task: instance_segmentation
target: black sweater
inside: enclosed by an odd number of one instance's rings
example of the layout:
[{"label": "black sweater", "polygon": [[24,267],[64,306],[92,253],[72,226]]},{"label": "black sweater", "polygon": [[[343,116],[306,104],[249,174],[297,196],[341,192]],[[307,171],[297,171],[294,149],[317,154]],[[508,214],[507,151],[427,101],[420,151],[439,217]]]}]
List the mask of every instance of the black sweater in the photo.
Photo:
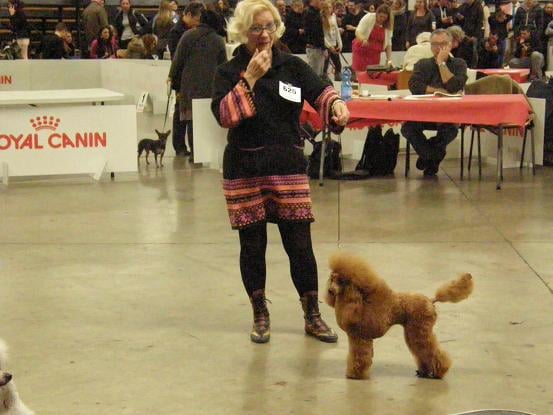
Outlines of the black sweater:
[{"label": "black sweater", "polygon": [[474,37],[477,39],[481,39],[483,36],[483,19],[484,17],[482,3],[478,0],[474,0],[473,4],[464,3],[460,8],[460,12],[464,17],[462,23],[462,27],[467,37]]},{"label": "black sweater", "polygon": [[[313,106],[316,100],[329,84],[316,75],[310,67],[300,58],[290,54],[281,52],[273,46],[273,54],[272,65],[268,72],[255,83],[253,90],[253,100],[256,111],[255,116],[244,120],[236,127],[229,130],[228,137],[229,144],[244,148],[256,148],[271,145],[301,145],[299,126],[299,120],[305,99]],[[221,101],[236,85],[240,79],[241,74],[246,68],[251,58],[251,56],[244,44],[238,48],[235,58],[218,67],[214,80],[211,110],[220,124],[219,106]],[[301,88],[301,102],[292,102],[281,97],[279,93],[279,82]]]},{"label": "black sweater", "polygon": [[320,11],[311,6],[307,10],[304,15],[304,27],[306,38],[306,43],[312,47],[320,49],[325,49],[324,34]]},{"label": "black sweater", "polygon": [[[141,13],[137,12],[131,8],[128,13],[129,25],[132,31],[136,35],[142,35],[148,28],[148,21],[146,17]],[[119,11],[115,18],[114,25],[118,33],[118,39],[121,39],[122,34],[124,29],[123,22],[123,11]]]},{"label": "black sweater", "polygon": [[440,88],[444,89],[450,93],[457,93],[463,89],[467,80],[467,65],[462,59],[454,58],[449,58],[446,63],[448,68],[454,75],[445,85],[442,81],[438,66],[434,58],[420,59],[415,65],[413,73],[409,81],[409,88],[412,94],[419,95],[427,94],[426,89],[428,86],[436,88]]},{"label": "black sweater", "polygon": [[65,57],[65,53],[64,42],[60,37],[55,34],[48,34],[43,37],[40,49],[41,53],[41,59],[61,59]]},{"label": "black sweater", "polygon": [[10,26],[12,31],[17,39],[24,39],[30,37],[30,31],[28,22],[27,22],[25,14],[22,10],[17,10],[14,15],[10,16]]}]

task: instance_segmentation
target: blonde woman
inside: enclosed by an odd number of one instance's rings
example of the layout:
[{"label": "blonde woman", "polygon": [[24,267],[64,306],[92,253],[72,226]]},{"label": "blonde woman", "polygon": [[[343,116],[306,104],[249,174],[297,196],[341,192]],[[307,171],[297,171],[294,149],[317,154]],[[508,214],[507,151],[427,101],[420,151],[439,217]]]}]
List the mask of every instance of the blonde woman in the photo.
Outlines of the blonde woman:
[{"label": "blonde woman", "polygon": [[291,276],[303,307],[306,333],[324,342],[337,342],[337,336],[322,319],[318,307],[318,280],[317,267],[311,241],[310,224],[314,219],[312,211],[309,186],[299,129],[299,120],[305,100],[316,108],[332,129],[340,132],[350,116],[347,107],[330,85],[324,81],[299,57],[280,51],[275,45],[284,31],[284,25],[276,8],[267,0],[243,0],[238,4],[228,29],[231,38],[241,43],[232,60],[218,67],[213,83],[212,111],[220,125],[229,129],[228,140],[223,159],[223,187],[232,228],[238,230],[240,245],[240,267],[243,283],[252,305],[254,323],[249,339],[256,343],[267,343],[270,338],[270,318],[265,299],[267,228],[267,222],[277,223],[285,250],[289,257]]},{"label": "blonde woman", "polygon": [[367,66],[380,64],[381,53],[385,51],[388,65],[392,66],[392,48],[393,16],[390,7],[383,4],[377,8],[376,13],[369,13],[364,16],[359,23],[356,30],[356,38],[353,42],[352,47],[352,67],[354,71],[365,71]]},{"label": "blonde woman", "polygon": [[416,39],[419,34],[425,32],[432,32],[436,29],[435,15],[428,7],[427,0],[416,0],[415,3],[414,10],[411,14],[407,22],[406,37],[406,46],[407,50],[411,46],[416,44]]},{"label": "blonde woman", "polygon": [[334,13],[332,4],[330,0],[326,0],[322,2],[321,11],[321,17],[324,34],[325,46],[328,52],[328,56],[326,57],[323,70],[323,74],[327,74],[329,62],[332,61],[334,68],[336,81],[341,81],[341,66],[340,53],[343,46],[340,31],[337,23],[336,14]]},{"label": "blonde woman", "polygon": [[154,17],[152,21],[152,32],[157,38],[157,55],[161,58],[168,45],[169,32],[174,25],[173,16],[173,9],[170,2],[167,0],[162,0],[160,4],[158,13]]}]

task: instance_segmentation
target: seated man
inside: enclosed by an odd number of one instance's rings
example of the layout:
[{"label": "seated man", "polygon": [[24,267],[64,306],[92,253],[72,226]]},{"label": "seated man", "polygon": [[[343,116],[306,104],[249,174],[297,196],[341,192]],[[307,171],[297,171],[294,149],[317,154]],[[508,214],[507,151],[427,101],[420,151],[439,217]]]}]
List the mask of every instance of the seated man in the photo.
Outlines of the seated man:
[{"label": "seated man", "polygon": [[534,29],[530,26],[525,26],[520,29],[520,33],[516,43],[516,48],[514,54],[515,57],[509,61],[509,66],[513,68],[530,68],[530,80],[541,79],[543,78],[543,73],[542,69],[544,65],[544,55],[540,52],[541,48]]},{"label": "seated man", "polygon": [[[409,89],[414,95],[431,94],[437,91],[448,93],[457,93],[463,89],[467,80],[467,66],[464,60],[450,56],[451,46],[451,36],[445,29],[437,29],[431,35],[431,46],[434,57],[420,60],[414,67],[413,74],[409,81]],[[425,176],[435,176],[438,171],[440,162],[444,159],[447,145],[457,137],[458,126],[454,124],[441,124],[421,122],[405,122],[400,131],[413,147],[419,156],[416,166],[419,170],[423,170]],[[423,130],[437,130],[437,136],[427,140]]]}]

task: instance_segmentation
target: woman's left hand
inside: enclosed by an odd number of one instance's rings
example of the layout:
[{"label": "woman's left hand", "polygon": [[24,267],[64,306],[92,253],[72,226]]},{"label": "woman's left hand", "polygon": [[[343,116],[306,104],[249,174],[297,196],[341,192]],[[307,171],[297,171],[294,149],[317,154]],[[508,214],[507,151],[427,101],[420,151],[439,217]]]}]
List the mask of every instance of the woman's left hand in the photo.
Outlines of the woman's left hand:
[{"label": "woman's left hand", "polygon": [[333,112],[332,121],[341,126],[345,126],[349,119],[350,114],[348,109],[346,105],[343,101],[336,101],[332,106],[332,114]]}]

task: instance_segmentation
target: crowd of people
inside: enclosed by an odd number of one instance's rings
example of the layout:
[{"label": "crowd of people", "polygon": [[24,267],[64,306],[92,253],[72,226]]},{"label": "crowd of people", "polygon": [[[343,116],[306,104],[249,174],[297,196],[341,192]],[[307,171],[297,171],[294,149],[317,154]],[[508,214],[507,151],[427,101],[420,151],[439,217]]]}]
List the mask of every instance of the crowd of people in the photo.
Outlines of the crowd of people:
[{"label": "crowd of people", "polygon": [[334,0],[309,0],[306,5],[300,0],[294,0],[288,7],[283,0],[276,0],[276,5],[286,26],[282,42],[288,46],[293,53],[305,53],[316,72],[322,72],[330,60],[336,69],[335,74],[339,76],[340,63],[336,56],[341,52],[353,52],[352,69],[359,71],[364,70],[366,66],[379,64],[381,52],[385,52],[388,63],[391,63],[391,52],[414,49],[409,55],[417,56],[424,49],[426,57],[430,57],[429,34],[436,29],[448,29],[453,38],[453,55],[465,60],[469,68],[498,68],[508,65],[514,68],[531,68],[531,78],[543,78],[543,70],[548,58],[548,47],[553,36],[553,2],[541,7],[537,0],[511,1],[496,1],[491,8],[481,0],[466,0],[462,3],[455,0],[416,0],[410,12],[403,0]]},{"label": "crowd of people", "polygon": [[[161,0],[157,13],[150,19],[133,8],[130,0],[121,0],[116,14],[110,17],[103,0],[91,0],[81,14],[81,29],[82,35],[80,46],[65,22],[59,22],[56,26],[54,32],[45,34],[35,52],[33,57],[45,59],[60,59],[83,58],[101,59],[122,58],[163,59],[174,55],[179,38],[185,30],[193,25],[195,2],[190,2],[182,11],[176,0]],[[32,27],[27,18],[22,0],[8,0],[9,23],[8,27],[12,33],[19,57],[23,59],[31,58],[30,43]],[[227,0],[220,0],[211,4],[207,4],[206,8],[214,12],[217,17],[218,34],[226,37],[226,27],[233,12]]]},{"label": "crowd of people", "polygon": [[[339,81],[342,64],[340,57],[341,52],[353,52],[353,70],[363,70],[365,66],[380,63],[380,53],[385,51],[387,59],[391,63],[391,52],[415,48],[414,57],[424,49],[429,57],[428,34],[437,29],[450,29],[454,41],[453,54],[465,60],[469,68],[498,68],[504,66],[531,68],[531,78],[541,78],[548,59],[548,46],[553,38],[553,3],[546,3],[543,8],[536,0],[513,1],[497,0],[491,8],[481,0],[416,0],[413,10],[408,10],[404,0],[292,0],[289,4],[284,0],[275,0],[275,5],[286,29],[279,43],[295,54],[306,53],[310,64],[317,74],[324,74],[331,65]],[[199,18],[193,1],[181,11],[176,0],[161,0],[158,12],[150,20],[134,9],[130,0],[121,0],[116,14],[110,20],[103,0],[91,0],[82,13],[83,45],[78,49],[71,33],[63,23],[58,24],[53,34],[45,35],[35,56],[46,59],[85,57],[101,59],[122,58],[162,59],[174,55],[178,41],[182,35]],[[23,59],[29,58],[30,30],[22,0],[8,0],[10,26]],[[228,0],[218,0],[205,6],[217,15],[218,23],[217,33],[224,37],[236,3],[229,4]]]}]

